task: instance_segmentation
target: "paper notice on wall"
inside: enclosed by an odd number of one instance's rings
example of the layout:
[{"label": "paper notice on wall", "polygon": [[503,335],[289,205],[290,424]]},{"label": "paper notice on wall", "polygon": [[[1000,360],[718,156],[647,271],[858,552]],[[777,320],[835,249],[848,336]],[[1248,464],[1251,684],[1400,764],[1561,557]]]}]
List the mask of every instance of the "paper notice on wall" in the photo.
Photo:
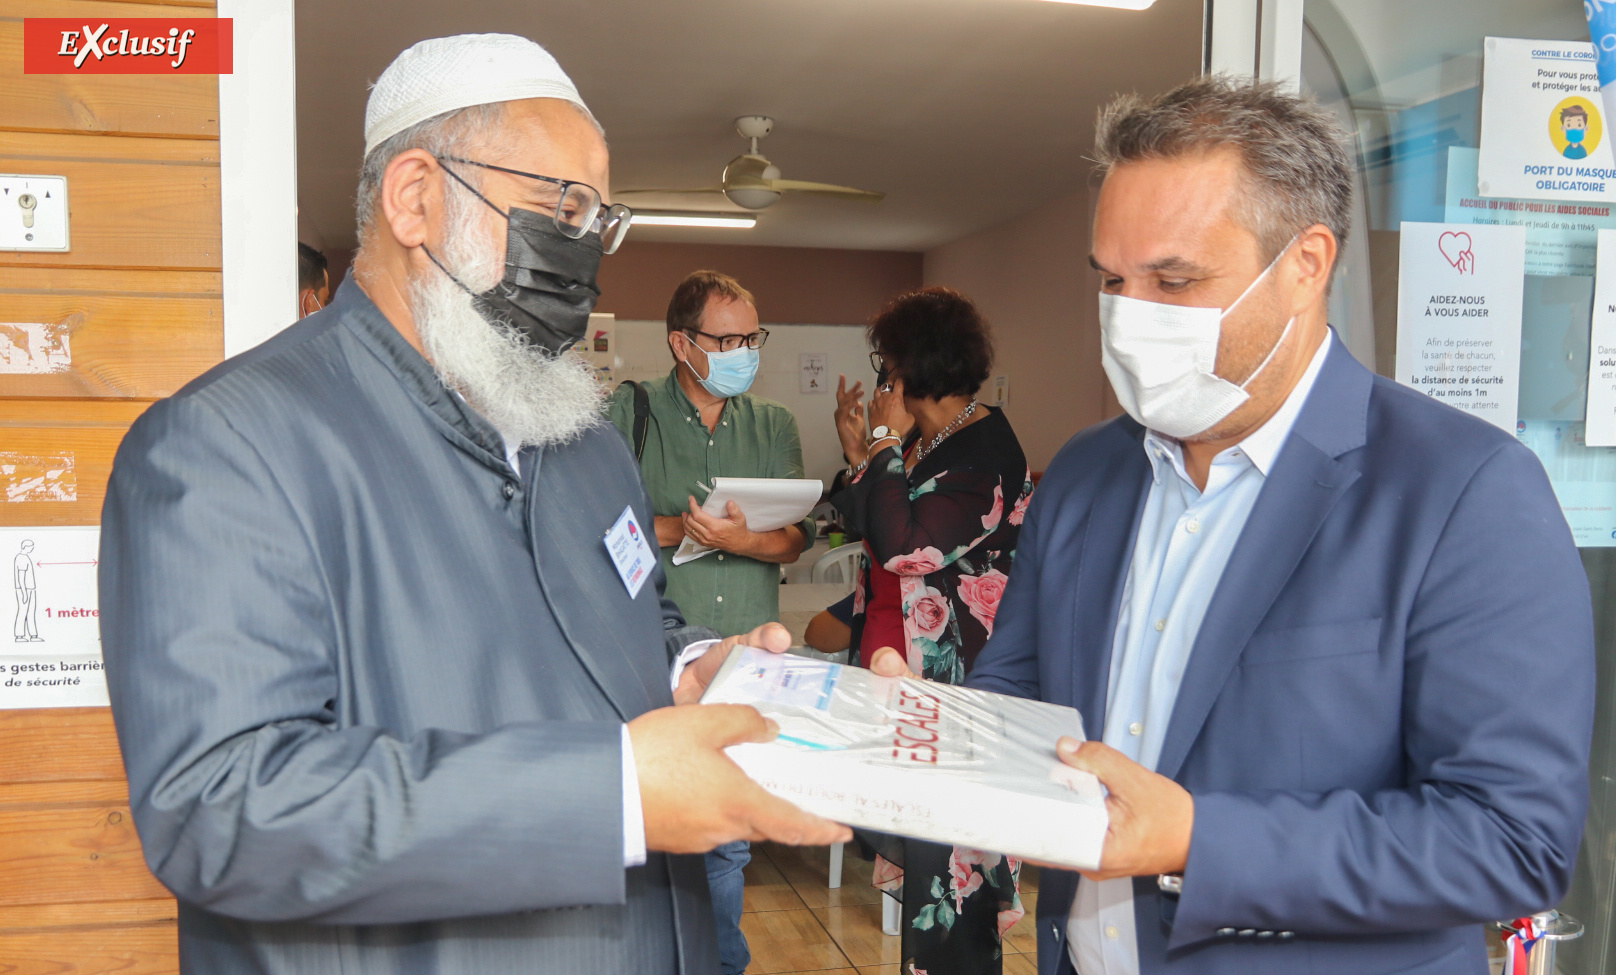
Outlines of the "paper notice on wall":
[{"label": "paper notice on wall", "polygon": [[1594,46],[1588,42],[1550,41],[1488,37],[1485,46],[1478,189],[1481,196],[1610,203],[1616,201],[1616,170],[1598,84]]},{"label": "paper notice on wall", "polygon": [[828,354],[823,352],[807,352],[799,354],[799,394],[821,394],[827,392]]},{"label": "paper notice on wall", "polygon": [[1401,234],[1396,379],[1458,408],[1471,412],[1514,434],[1516,425],[1519,379],[1525,244],[1525,228],[1404,222]]},{"label": "paper notice on wall", "polygon": [[1000,374],[992,376],[984,388],[983,394],[978,397],[988,405],[1002,408],[1008,405],[1009,391],[1009,376]]},{"label": "paper notice on wall", "polygon": [[571,350],[594,368],[597,379],[608,388],[614,388],[617,382],[616,369],[619,363],[616,355],[617,345],[615,338],[616,324],[615,315],[608,313],[591,313],[584,337]]},{"label": "paper notice on wall", "polygon": [[1591,446],[1616,446],[1616,230],[1601,230],[1598,234],[1597,269],[1590,333],[1590,345],[1587,412],[1584,434],[1585,442]]},{"label": "paper notice on wall", "polygon": [[1444,219],[1449,223],[1524,226],[1526,230],[1525,272],[1533,276],[1594,276],[1596,236],[1601,229],[1616,229],[1616,205],[1481,197],[1478,187],[1478,149],[1457,146],[1448,148]]},{"label": "paper notice on wall", "polygon": [[1517,426],[1517,437],[1542,461],[1577,547],[1616,547],[1616,448],[1592,446],[1586,442],[1582,423],[1522,419]]},{"label": "paper notice on wall", "polygon": [[102,663],[97,592],[98,528],[64,527],[28,528],[0,528],[0,563],[7,571],[7,585],[1,590],[9,599],[10,639],[0,641],[0,709],[100,706],[109,704]]}]

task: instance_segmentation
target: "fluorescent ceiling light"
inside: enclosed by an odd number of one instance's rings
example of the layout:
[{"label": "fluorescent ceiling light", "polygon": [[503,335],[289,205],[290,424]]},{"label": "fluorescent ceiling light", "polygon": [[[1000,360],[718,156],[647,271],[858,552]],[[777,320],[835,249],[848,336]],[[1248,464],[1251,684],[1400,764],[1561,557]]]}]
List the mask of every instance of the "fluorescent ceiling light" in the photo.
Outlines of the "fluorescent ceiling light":
[{"label": "fluorescent ceiling light", "polygon": [[1135,10],[1143,10],[1152,6],[1154,0],[1051,0],[1055,2]]},{"label": "fluorescent ceiling light", "polygon": [[634,211],[630,226],[664,226],[739,229],[751,229],[757,224],[757,216],[750,214],[696,213],[656,212]]}]

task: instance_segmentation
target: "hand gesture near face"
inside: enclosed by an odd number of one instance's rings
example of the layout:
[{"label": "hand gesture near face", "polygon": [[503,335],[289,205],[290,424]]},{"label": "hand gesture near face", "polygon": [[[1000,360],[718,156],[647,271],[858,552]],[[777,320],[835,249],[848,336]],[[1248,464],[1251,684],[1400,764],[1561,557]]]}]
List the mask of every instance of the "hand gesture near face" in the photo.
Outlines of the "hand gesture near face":
[{"label": "hand gesture near face", "polygon": [[864,406],[862,400],[863,389],[862,382],[855,383],[851,389],[847,388],[845,375],[840,375],[836,392],[837,404],[834,415],[836,429],[844,455],[849,463],[855,465],[865,460],[867,431]]},{"label": "hand gesture near face", "polygon": [[[904,381],[900,378],[895,378],[887,386],[877,390],[872,398],[869,410],[871,428],[886,425],[898,438],[905,438],[915,425],[915,418],[907,411],[904,401]],[[881,446],[893,445],[890,442]]]}]

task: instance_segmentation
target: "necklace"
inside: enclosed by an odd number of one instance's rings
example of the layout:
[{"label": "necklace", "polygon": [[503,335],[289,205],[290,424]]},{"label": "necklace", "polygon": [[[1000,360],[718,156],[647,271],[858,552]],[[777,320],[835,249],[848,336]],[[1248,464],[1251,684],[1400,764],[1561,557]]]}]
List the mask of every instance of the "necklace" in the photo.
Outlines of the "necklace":
[{"label": "necklace", "polygon": [[948,437],[959,429],[974,413],[978,405],[977,401],[974,397],[965,408],[927,444],[917,447],[915,454],[915,460],[916,466]]}]

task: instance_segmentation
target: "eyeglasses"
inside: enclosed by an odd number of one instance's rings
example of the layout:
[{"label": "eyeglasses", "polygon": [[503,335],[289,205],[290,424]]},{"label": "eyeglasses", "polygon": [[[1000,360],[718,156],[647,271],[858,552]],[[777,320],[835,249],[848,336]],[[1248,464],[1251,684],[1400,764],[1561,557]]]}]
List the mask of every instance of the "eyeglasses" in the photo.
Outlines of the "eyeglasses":
[{"label": "eyeglasses", "polygon": [[744,346],[753,350],[761,349],[765,344],[770,333],[768,329],[760,328],[757,332],[741,335],[727,335],[723,336],[713,335],[697,329],[690,328],[682,330],[687,333],[708,338],[718,342],[718,352],[730,352]]},{"label": "eyeglasses", "polygon": [[[551,213],[557,231],[571,239],[579,239],[592,231],[601,237],[604,254],[613,254],[626,236],[632,220],[632,210],[621,204],[603,205],[602,194],[590,185],[516,170],[457,157],[439,158],[440,164],[446,160],[540,181],[555,188],[541,190],[535,202],[543,209]],[[498,210],[489,200],[446,165],[443,169],[486,203]]]},{"label": "eyeglasses", "polygon": [[872,350],[869,354],[869,360],[874,371],[879,375],[887,371],[887,368],[879,352]]}]

